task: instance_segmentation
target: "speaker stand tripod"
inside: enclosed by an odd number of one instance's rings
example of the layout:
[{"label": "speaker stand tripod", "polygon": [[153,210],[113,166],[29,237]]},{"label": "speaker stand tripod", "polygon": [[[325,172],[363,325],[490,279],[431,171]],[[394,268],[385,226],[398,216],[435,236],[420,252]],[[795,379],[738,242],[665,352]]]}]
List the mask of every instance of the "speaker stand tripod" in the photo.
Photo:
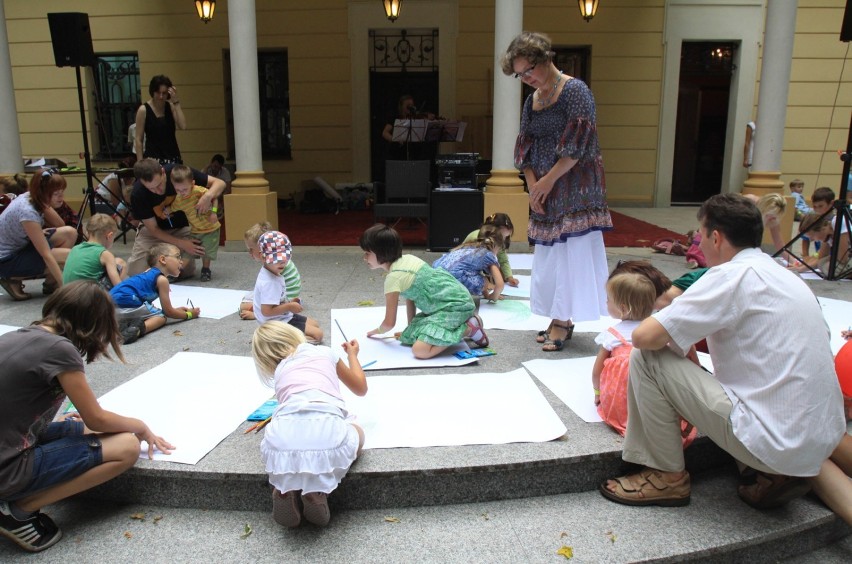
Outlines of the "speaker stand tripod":
[{"label": "speaker stand tripod", "polygon": [[[790,241],[772,256],[777,257],[786,251],[807,266],[809,270],[826,280],[834,281],[846,278],[852,273],[852,267],[849,260],[849,254],[852,249],[852,217],[847,200],[850,166],[852,162],[852,117],[850,117],[850,124],[847,142],[846,151],[841,156],[843,164],[840,192],[832,207],[819,217],[820,221],[835,213],[834,225],[827,272],[818,271],[806,264],[804,260],[788,249],[791,245],[802,238],[805,233],[800,233]],[[844,256],[838,256],[841,241],[844,236],[847,244]]]}]

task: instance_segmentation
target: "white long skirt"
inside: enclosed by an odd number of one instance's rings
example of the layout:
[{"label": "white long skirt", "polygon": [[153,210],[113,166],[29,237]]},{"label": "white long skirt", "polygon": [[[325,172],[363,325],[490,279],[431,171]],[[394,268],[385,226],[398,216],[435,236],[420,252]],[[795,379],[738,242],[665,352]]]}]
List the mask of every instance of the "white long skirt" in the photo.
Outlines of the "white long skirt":
[{"label": "white long skirt", "polygon": [[594,231],[582,236],[569,238],[564,242],[557,243],[552,246],[536,245],[533,260],[531,276],[531,298],[530,303],[532,312],[552,319],[580,321],[594,321],[607,314],[606,282],[608,275],[608,268],[602,231]]}]

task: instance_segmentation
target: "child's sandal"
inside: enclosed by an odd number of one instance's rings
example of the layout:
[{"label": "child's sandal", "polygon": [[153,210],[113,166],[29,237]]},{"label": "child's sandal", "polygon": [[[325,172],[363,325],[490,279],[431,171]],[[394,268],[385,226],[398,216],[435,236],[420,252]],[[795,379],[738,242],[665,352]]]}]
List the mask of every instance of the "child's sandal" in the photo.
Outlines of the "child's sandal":
[{"label": "child's sandal", "polygon": [[471,339],[478,347],[487,347],[490,341],[484,331],[482,320],[477,314],[467,319],[468,333],[467,337]]}]

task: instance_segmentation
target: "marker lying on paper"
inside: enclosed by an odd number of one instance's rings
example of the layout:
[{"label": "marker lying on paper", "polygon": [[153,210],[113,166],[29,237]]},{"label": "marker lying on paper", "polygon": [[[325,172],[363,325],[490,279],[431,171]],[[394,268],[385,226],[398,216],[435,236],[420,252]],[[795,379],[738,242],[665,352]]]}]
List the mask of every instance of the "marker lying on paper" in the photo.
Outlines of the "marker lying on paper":
[{"label": "marker lying on paper", "polygon": [[335,319],[335,323],[344,339],[344,341],[348,342],[348,340],[339,323],[337,319]]},{"label": "marker lying on paper", "polygon": [[373,360],[361,366],[362,369],[366,368],[374,364],[376,364],[377,360]]}]

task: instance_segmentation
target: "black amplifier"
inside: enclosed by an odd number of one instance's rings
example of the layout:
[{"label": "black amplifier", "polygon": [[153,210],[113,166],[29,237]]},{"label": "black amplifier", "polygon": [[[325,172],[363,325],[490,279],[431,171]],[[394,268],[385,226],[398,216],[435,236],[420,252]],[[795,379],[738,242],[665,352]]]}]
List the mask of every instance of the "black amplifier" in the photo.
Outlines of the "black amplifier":
[{"label": "black amplifier", "polygon": [[438,155],[435,160],[435,164],[438,172],[438,185],[444,187],[454,187],[477,188],[476,175],[476,168],[479,158],[479,153],[457,153],[453,154]]}]

